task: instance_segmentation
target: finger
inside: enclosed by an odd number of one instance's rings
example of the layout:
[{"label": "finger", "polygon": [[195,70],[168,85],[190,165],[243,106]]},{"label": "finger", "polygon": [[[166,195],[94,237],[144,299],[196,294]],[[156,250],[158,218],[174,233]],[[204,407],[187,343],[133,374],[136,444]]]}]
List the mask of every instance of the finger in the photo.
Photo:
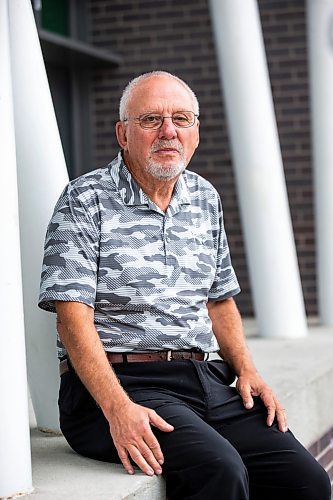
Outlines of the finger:
[{"label": "finger", "polygon": [[[160,464],[158,460],[157,460],[153,450],[156,448],[148,446],[144,441],[143,441],[138,448],[141,453],[141,454],[150,467],[154,470],[154,473],[158,475],[162,473],[162,469]],[[160,450],[160,454],[163,456]],[[159,445],[156,446],[159,448]]]},{"label": "finger", "polygon": [[151,431],[150,431],[148,436],[145,436],[145,443],[148,448],[154,457],[154,458],[161,466],[164,462],[164,459],[162,451],[158,442],[156,438]]},{"label": "finger", "polygon": [[137,447],[133,445],[128,445],[127,449],[130,455],[133,460],[143,472],[147,475],[152,476],[154,475],[154,471],[153,469],[147,462]]},{"label": "finger", "polygon": [[253,407],[254,403],[251,393],[251,389],[249,385],[247,383],[246,385],[238,384],[237,389],[243,401],[244,406],[246,409],[250,409]]},{"label": "finger", "polygon": [[[149,449],[153,455],[156,461],[161,465],[164,463],[164,459],[163,454],[158,441],[151,429],[150,422],[153,426],[154,424],[150,417],[150,421],[146,427],[145,427],[143,435],[144,443]],[[160,418],[154,411],[148,416],[153,418],[156,417]],[[174,428],[171,425],[172,429]]]},{"label": "finger", "polygon": [[286,413],[285,409],[280,405],[278,405],[276,411],[276,418],[278,423],[278,427],[281,432],[287,432],[288,428]]},{"label": "finger", "polygon": [[267,424],[268,426],[272,426],[273,423],[275,418],[276,413],[275,410],[275,406],[269,405],[268,407],[266,404],[267,412]]},{"label": "finger", "polygon": [[132,465],[129,459],[127,451],[122,447],[117,447],[117,449],[118,455],[125,469],[128,473],[129,474],[134,474],[134,470]]},{"label": "finger", "polygon": [[266,390],[260,394],[260,396],[263,402],[267,409],[267,419],[266,421],[268,426],[272,425],[275,418],[276,412],[276,402],[274,397],[271,391],[270,390]]},{"label": "finger", "polygon": [[165,432],[170,432],[174,430],[174,427],[168,423],[162,418],[153,410],[149,410],[149,415],[150,423],[159,429]]}]

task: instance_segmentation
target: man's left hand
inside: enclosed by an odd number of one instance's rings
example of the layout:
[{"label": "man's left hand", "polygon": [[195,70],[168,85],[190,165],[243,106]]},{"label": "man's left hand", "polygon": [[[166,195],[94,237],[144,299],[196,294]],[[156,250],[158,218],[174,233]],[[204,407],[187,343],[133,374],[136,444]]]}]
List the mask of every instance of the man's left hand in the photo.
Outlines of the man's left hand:
[{"label": "man's left hand", "polygon": [[257,372],[245,373],[239,376],[236,385],[237,390],[242,398],[245,408],[250,409],[254,406],[253,396],[259,396],[262,400],[268,411],[267,422],[267,426],[272,426],[275,417],[277,421],[279,430],[285,433],[288,429],[288,427],[285,410],[277,398],[272,390],[264,381]]}]

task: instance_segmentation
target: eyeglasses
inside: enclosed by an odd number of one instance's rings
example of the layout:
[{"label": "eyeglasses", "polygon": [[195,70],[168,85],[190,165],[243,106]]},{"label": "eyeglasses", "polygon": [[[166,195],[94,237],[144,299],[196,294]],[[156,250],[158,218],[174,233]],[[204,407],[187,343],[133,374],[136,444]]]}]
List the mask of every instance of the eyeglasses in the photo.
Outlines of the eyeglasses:
[{"label": "eyeglasses", "polygon": [[195,118],[200,116],[191,111],[178,111],[169,116],[164,116],[157,113],[148,113],[132,118],[127,118],[123,120],[124,122],[132,120],[138,123],[143,129],[152,130],[156,130],[162,127],[165,118],[171,118],[172,122],[176,127],[181,128],[188,128],[194,125],[195,121]]}]

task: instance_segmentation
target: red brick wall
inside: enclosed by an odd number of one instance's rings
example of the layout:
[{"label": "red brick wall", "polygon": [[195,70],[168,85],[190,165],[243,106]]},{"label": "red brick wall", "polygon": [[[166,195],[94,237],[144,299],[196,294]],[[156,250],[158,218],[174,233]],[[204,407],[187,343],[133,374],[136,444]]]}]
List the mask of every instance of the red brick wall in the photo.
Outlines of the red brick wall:
[{"label": "red brick wall", "polygon": [[[200,102],[201,144],[189,167],[210,180],[222,194],[226,226],[234,265],[243,291],[236,299],[243,315],[253,315],[253,310],[233,173],[230,155],[226,125],[207,0],[138,0],[134,1],[118,0],[90,0],[90,38],[93,44],[116,52],[123,57],[123,63],[119,68],[95,70],[93,77],[94,166],[100,166],[114,157],[118,149],[114,136],[114,125],[117,119],[117,108],[122,89],[128,80],[140,73],[156,69],[161,69],[173,72],[185,80],[197,94]],[[305,28],[303,1],[259,0],[260,12],[262,19],[283,156],[303,285],[308,313],[316,313],[315,288],[312,191],[311,182]]]},{"label": "red brick wall", "polygon": [[310,453],[314,456],[326,471],[329,475],[331,482],[332,487],[333,485],[333,428],[326,433],[317,441],[311,445],[309,449]]}]

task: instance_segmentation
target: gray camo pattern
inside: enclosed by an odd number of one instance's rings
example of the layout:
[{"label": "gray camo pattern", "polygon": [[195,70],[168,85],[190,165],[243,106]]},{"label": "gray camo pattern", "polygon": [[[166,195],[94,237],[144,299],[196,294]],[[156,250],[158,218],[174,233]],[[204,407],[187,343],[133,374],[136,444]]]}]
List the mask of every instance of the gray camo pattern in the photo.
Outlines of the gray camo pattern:
[{"label": "gray camo pattern", "polygon": [[[197,348],[208,353],[218,350],[206,306],[207,300],[221,300],[237,294],[240,290],[231,262],[224,228],[221,202],[218,194],[210,183],[195,173],[186,170],[178,179],[170,205],[165,213],[158,208],[139,187],[125,166],[120,152],[118,157],[107,166],[84,175],[69,183],[59,198],[47,231],[39,303],[42,309],[55,312],[55,301],[78,301],[94,308],[95,325],[106,351],[121,352]],[[66,352],[58,337],[58,356],[64,356]]]}]

